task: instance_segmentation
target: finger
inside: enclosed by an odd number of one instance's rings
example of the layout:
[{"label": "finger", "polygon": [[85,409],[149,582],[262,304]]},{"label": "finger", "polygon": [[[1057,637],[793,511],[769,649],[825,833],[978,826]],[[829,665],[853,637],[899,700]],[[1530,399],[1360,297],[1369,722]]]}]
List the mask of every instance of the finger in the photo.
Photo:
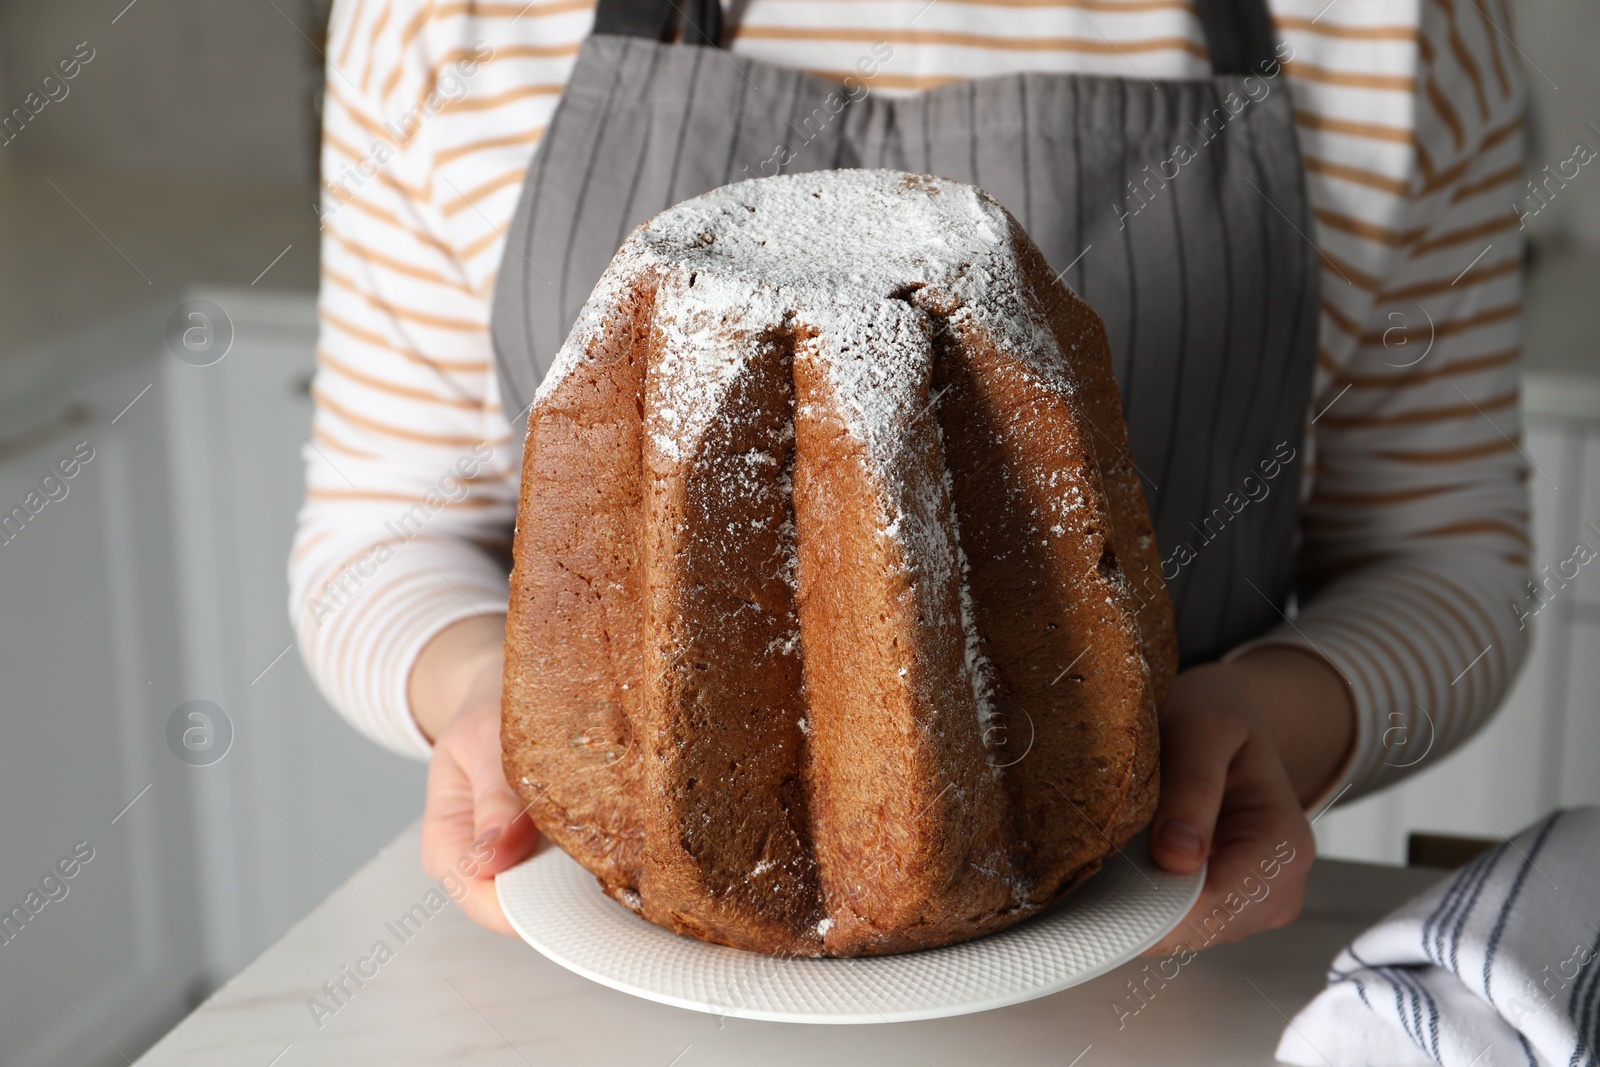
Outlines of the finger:
[{"label": "finger", "polygon": [[1150,848],[1152,857],[1161,867],[1181,874],[1198,870],[1211,849],[1213,832],[1223,800],[1230,766],[1248,735],[1242,723],[1234,717],[1188,714],[1176,709],[1162,720],[1161,786],[1157,810],[1151,825]]},{"label": "finger", "polygon": [[519,936],[506,917],[497,895],[496,884],[493,878],[473,878],[462,880],[465,887],[464,894],[459,894],[458,904],[473,921],[491,931],[510,937]]},{"label": "finger", "polygon": [[1220,859],[1225,857],[1230,861],[1210,870],[1200,897],[1185,919],[1144,955],[1162,956],[1199,950],[1244,939],[1256,933],[1286,926],[1300,914],[1304,901],[1306,879],[1313,855],[1311,849],[1296,847],[1286,835],[1273,843],[1251,841],[1250,846],[1236,845],[1215,855]]},{"label": "finger", "polygon": [[1224,928],[1216,943],[1237,940],[1260,931],[1282,927],[1299,915],[1304,901],[1305,886],[1315,854],[1315,839],[1289,778],[1269,739],[1258,734],[1243,748],[1230,773],[1229,789],[1215,832],[1208,883],[1215,906],[1220,904],[1232,914],[1242,896],[1252,903]]},{"label": "finger", "polygon": [[1235,941],[1264,930],[1279,928],[1296,918],[1303,905],[1306,881],[1314,854],[1314,839],[1285,772],[1266,738],[1255,735],[1242,748],[1229,770],[1226,796],[1216,826],[1205,886],[1185,921],[1146,954],[1162,955]]},{"label": "finger", "polygon": [[539,841],[539,834],[520,797],[502,785],[499,789],[489,789],[478,799],[478,818],[486,825],[477,838],[485,843],[487,851],[480,864],[480,877],[491,877],[519,863],[532,854]]}]

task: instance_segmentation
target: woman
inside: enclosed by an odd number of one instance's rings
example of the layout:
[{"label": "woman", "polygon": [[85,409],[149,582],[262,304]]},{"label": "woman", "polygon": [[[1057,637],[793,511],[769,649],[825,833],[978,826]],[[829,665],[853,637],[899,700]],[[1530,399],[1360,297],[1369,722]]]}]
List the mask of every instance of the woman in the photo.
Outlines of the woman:
[{"label": "woman", "polygon": [[1297,915],[1313,849],[1307,811],[1378,788],[1461,742],[1493,712],[1524,652],[1514,610],[1527,570],[1526,502],[1516,403],[1521,240],[1509,193],[1520,177],[1522,91],[1504,9],[1438,0],[1417,6],[1251,0],[750,0],[724,12],[708,0],[560,0],[510,4],[353,0],[336,5],[328,46],[322,310],[315,438],[290,578],[300,646],[330,701],[382,744],[432,759],[422,841],[427,867],[476,875],[463,906],[483,925],[509,932],[487,879],[527,854],[536,836],[499,770],[498,707],[507,564],[526,404],[573,314],[629,226],[664,206],[732,179],[832,166],[893,166],[977,182],[1011,208],[1069,284],[1103,315],[1178,617],[1184,669],[1162,714],[1162,796],[1151,834],[1155,859],[1174,871],[1211,863],[1197,916],[1223,905],[1262,861],[1287,856],[1273,894],[1226,924],[1222,940],[1281,925]]}]

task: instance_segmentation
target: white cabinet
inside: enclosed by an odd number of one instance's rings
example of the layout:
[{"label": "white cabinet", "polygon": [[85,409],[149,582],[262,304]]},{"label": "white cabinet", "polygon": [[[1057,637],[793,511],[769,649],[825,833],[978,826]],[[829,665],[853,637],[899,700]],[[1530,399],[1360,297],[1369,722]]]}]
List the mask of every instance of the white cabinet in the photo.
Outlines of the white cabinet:
[{"label": "white cabinet", "polygon": [[[197,293],[224,308],[236,334],[229,354],[209,367],[185,364],[168,352],[164,334],[171,306],[153,308],[6,358],[0,371],[0,509],[55,496],[0,542],[0,813],[0,910],[45,901],[0,948],[0,1062],[8,1066],[123,1064],[173,1023],[202,995],[261,951],[419,813],[424,767],[386,753],[354,733],[320,698],[291,645],[285,564],[303,488],[299,451],[312,414],[307,392],[315,339],[313,299],[243,291]],[[168,746],[168,723],[178,706],[195,699],[220,707],[233,739],[219,760],[179,759]],[[39,882],[81,841],[94,853],[51,902]],[[81,441],[94,454],[68,481],[39,484]]]},{"label": "white cabinet", "polygon": [[206,959],[212,975],[230,976],[377,851],[421,811],[424,767],[382,750],[359,735],[323,702],[295,650],[288,612],[286,567],[304,486],[300,453],[310,431],[311,407],[307,385],[314,365],[315,315],[313,298],[223,289],[190,295],[217,304],[231,321],[234,343],[224,358],[209,366],[192,366],[169,356],[162,361],[161,387],[170,399],[169,442],[182,618],[186,698],[206,699],[224,709],[235,731],[234,750],[195,779],[196,848],[205,912]]},{"label": "white cabinet", "polygon": [[189,817],[191,774],[165,749],[164,722],[181,695],[164,459],[160,395],[153,388],[160,317],[135,314],[53,343],[48,351],[9,357],[0,374],[0,508],[8,514],[0,550],[0,813],[0,1062],[16,1066],[118,1064],[182,1015],[203,978]]}]

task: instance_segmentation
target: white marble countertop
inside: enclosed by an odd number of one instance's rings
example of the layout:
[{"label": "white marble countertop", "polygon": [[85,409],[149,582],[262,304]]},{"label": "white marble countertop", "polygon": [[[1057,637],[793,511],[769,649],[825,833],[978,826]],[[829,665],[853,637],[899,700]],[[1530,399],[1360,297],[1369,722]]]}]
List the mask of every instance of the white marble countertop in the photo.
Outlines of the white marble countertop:
[{"label": "white marble countertop", "polygon": [[[1203,953],[1155,992],[1139,1012],[1119,1018],[1112,1001],[1135,1005],[1126,988],[1142,961],[1062,993],[1011,1008],[937,1021],[867,1026],[803,1026],[730,1019],[655,1004],[605,988],[560,968],[526,945],[482,931],[449,905],[402,945],[386,925],[421,901],[433,885],[418,865],[416,826],[411,827],[137,1061],[145,1067],[287,1067],[461,1063],[484,1067],[607,1064],[680,1067],[738,1063],[931,1067],[985,1063],[1096,1067],[1121,1064],[1268,1065],[1284,1022],[1322,986],[1326,966],[1341,944],[1442,873],[1327,861],[1313,867],[1307,911],[1295,925]],[[332,1015],[317,1021],[307,1002],[382,939],[394,948],[393,956]]]}]

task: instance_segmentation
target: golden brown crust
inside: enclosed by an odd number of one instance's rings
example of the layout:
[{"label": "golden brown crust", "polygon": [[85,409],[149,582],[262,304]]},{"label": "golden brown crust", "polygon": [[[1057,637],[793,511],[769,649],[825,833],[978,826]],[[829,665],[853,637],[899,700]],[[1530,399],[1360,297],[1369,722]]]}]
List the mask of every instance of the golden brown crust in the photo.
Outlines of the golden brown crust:
[{"label": "golden brown crust", "polygon": [[637,541],[643,489],[639,466],[640,430],[637,413],[644,382],[644,361],[630,358],[645,334],[654,292],[642,286],[612,313],[616,328],[609,345],[598,346],[559,397],[552,397],[528,426],[505,653],[502,736],[506,779],[521,793],[541,831],[590,868],[613,895],[638,885],[643,844],[643,792],[636,726],[643,712],[640,689],[627,683],[640,672],[642,625],[637,609],[643,588]]},{"label": "golden brown crust", "polygon": [[1013,220],[1013,234],[1033,295],[1043,309],[1061,352],[1070,352],[1079,392],[1079,408],[1091,431],[1087,437],[1094,450],[1112,522],[1115,562],[1126,581],[1126,597],[1121,601],[1137,620],[1144,660],[1148,666],[1152,691],[1147,711],[1128,722],[1132,755],[1121,791],[1121,802],[1101,825],[1118,848],[1148,823],[1154,814],[1159,792],[1159,749],[1157,715],[1171,689],[1179,663],[1172,605],[1160,569],[1160,553],[1132,452],[1103,322],[1077,295],[1061,283],[1020,225]]},{"label": "golden brown crust", "polygon": [[1095,449],[1114,523],[1114,542],[1120,566],[1131,588],[1145,652],[1155,682],[1157,708],[1164,704],[1177,671],[1178,653],[1172,605],[1160,572],[1160,554],[1132,452],[1103,322],[1086,303],[1056,278],[1036,246],[1013,219],[1013,234],[1025,273],[1032,279],[1031,294],[1042,309],[1062,351],[1073,352],[1072,362],[1080,390],[1082,412],[1092,426],[1091,442]]}]

